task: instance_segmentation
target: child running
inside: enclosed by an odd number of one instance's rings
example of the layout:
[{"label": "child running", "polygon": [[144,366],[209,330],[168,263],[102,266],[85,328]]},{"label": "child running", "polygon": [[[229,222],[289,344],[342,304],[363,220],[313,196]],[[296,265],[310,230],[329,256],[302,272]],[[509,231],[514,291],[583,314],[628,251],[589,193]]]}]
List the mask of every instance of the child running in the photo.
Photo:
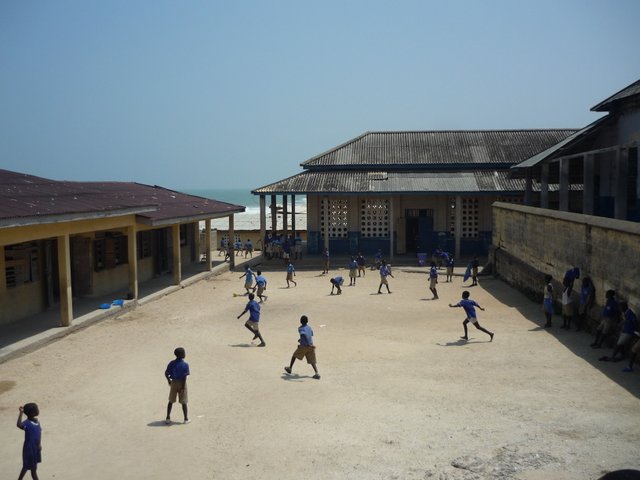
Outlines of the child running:
[{"label": "child running", "polygon": [[188,416],[188,406],[187,377],[190,373],[188,363],[184,361],[186,353],[184,348],[179,347],[174,350],[175,360],[169,362],[165,371],[165,376],[170,387],[169,401],[167,406],[167,410],[165,422],[168,425],[172,423],[170,417],[173,403],[175,403],[177,398],[182,407],[184,420],[185,424],[190,423]]},{"label": "child running", "polygon": [[[25,436],[22,453],[23,461],[23,466],[19,475],[18,480],[22,480],[28,470],[30,471],[32,479],[38,480],[37,469],[37,464],[41,462],[41,433],[42,429],[38,419],[39,411],[37,404],[33,403],[28,403],[23,406],[19,407],[19,415],[17,421],[17,427],[25,432]],[[22,420],[23,414],[27,416],[26,420]]]},{"label": "child running", "polygon": [[291,282],[296,286],[297,286],[297,282],[292,279],[295,275],[295,269],[292,263],[289,261],[287,265],[287,273],[286,277],[287,287],[288,289],[290,286],[290,282]]},{"label": "child running", "polygon": [[461,338],[468,341],[468,332],[467,325],[469,322],[473,323],[476,328],[484,332],[490,336],[490,341],[492,341],[495,334],[481,327],[478,321],[474,307],[478,307],[481,311],[486,310],[473,300],[469,299],[470,294],[467,290],[462,293],[462,300],[455,304],[449,304],[450,308],[462,307],[465,311],[468,317],[463,322],[464,334]]},{"label": "child running", "polygon": [[306,315],[300,317],[300,327],[298,327],[298,332],[300,336],[297,349],[296,349],[291,358],[290,365],[283,368],[287,374],[292,374],[292,368],[296,359],[301,360],[306,357],[307,363],[311,365],[314,370],[315,374],[313,378],[318,380],[321,378],[316,365],[316,361],[315,346],[313,342],[313,331],[308,324],[308,319]]},{"label": "child running", "polygon": [[266,345],[262,336],[259,330],[260,310],[260,305],[254,300],[255,296],[252,292],[248,298],[249,300],[245,307],[244,311],[239,315],[237,317],[239,320],[248,310],[249,314],[249,319],[246,321],[245,326],[250,332],[254,334],[252,341],[258,338],[261,342],[257,347],[265,347]]},{"label": "child running", "polygon": [[257,288],[257,294],[261,302],[266,301],[268,296],[264,294],[264,290],[266,290],[267,286],[267,281],[260,270],[257,271],[255,290]]},{"label": "child running", "polygon": [[241,278],[245,277],[245,282],[244,287],[246,291],[245,295],[248,295],[253,288],[253,279],[255,274],[254,273],[248,265],[246,265],[245,268],[245,273],[240,277],[238,278],[243,279]]}]

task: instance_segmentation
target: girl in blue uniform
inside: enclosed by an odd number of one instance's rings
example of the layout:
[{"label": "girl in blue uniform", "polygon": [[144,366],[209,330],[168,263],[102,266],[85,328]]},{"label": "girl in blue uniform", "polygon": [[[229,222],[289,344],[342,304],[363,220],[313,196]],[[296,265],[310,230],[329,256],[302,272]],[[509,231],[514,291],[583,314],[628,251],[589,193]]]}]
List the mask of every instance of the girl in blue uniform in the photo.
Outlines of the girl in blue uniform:
[{"label": "girl in blue uniform", "polygon": [[[30,471],[32,479],[38,480],[37,469],[37,464],[41,462],[41,426],[38,419],[39,411],[38,406],[34,403],[29,403],[19,408],[19,415],[17,421],[17,427],[25,431],[25,438],[23,446],[23,466],[18,478],[18,480],[22,480],[28,470]],[[23,414],[27,416],[26,420],[22,421]]]}]

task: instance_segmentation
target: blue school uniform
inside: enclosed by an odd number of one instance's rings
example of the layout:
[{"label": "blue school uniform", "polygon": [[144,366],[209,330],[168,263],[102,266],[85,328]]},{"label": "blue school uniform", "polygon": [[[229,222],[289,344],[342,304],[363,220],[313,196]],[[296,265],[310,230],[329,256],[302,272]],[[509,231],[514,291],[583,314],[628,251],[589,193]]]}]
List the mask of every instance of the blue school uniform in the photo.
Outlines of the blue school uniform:
[{"label": "blue school uniform", "polygon": [[468,299],[462,299],[456,304],[461,307],[466,311],[467,318],[471,318],[476,319],[477,317],[475,307],[480,307],[474,300]]},{"label": "blue school uniform", "polygon": [[287,266],[287,273],[292,274],[295,270],[293,265],[289,263]]},{"label": "blue school uniform", "polygon": [[41,442],[41,425],[37,422],[27,419],[22,424],[22,428],[25,433],[25,437],[22,454],[23,460],[23,468],[27,470],[33,470],[37,468],[37,463],[41,463],[41,452],[39,447]]},{"label": "blue school uniform", "polygon": [[189,367],[188,363],[183,360],[185,359],[178,358],[168,363],[167,368],[166,367],[165,375],[169,377],[171,380],[182,381],[190,374]]},{"label": "blue school uniform", "polygon": [[302,346],[313,346],[313,330],[308,324],[303,326],[298,327],[298,331],[300,336],[299,344]]}]

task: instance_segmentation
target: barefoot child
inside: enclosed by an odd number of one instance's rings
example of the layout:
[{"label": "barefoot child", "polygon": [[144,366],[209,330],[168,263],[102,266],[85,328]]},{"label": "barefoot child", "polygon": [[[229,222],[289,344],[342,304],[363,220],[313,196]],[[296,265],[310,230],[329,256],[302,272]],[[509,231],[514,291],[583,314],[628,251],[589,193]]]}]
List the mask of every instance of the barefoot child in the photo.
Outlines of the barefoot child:
[{"label": "barefoot child", "polygon": [[245,282],[244,287],[246,291],[245,295],[248,295],[253,288],[253,279],[255,274],[254,273],[248,265],[246,265],[245,268],[245,272],[240,278],[239,276],[240,279],[245,278]]},{"label": "barefoot child", "polygon": [[330,283],[332,284],[332,287],[330,295],[334,295],[334,289],[337,288],[337,293],[339,296],[342,292],[341,287],[343,285],[344,281],[343,277],[339,276],[330,279]]},{"label": "barefoot child", "polygon": [[315,346],[313,343],[313,331],[309,325],[308,327],[308,319],[304,314],[300,319],[300,327],[297,328],[300,336],[299,341],[299,345],[291,358],[290,365],[283,368],[287,374],[292,374],[292,368],[296,359],[301,360],[306,357],[307,363],[311,365],[315,372],[314,379],[321,379],[316,364]]},{"label": "barefoot child", "polygon": [[290,286],[290,282],[291,282],[296,286],[297,286],[297,282],[292,279],[295,275],[295,269],[291,262],[289,261],[287,265],[287,277],[286,275],[287,288],[291,287]]},{"label": "barefoot child", "polygon": [[453,308],[458,307],[462,307],[465,311],[468,317],[463,321],[464,333],[463,339],[468,341],[468,333],[467,324],[471,321],[477,329],[482,331],[490,336],[490,341],[493,341],[494,334],[479,325],[474,307],[478,307],[482,311],[486,310],[473,300],[469,299],[470,294],[467,290],[462,293],[462,300],[456,304],[449,304],[449,307]]},{"label": "barefoot child", "polygon": [[437,292],[438,274],[436,264],[432,261],[429,276],[429,288],[433,295],[432,300],[440,299]]},{"label": "barefoot child", "polygon": [[358,265],[356,259],[352,255],[349,265],[348,264],[350,281],[350,286],[355,286],[356,282],[356,279],[358,271]]},{"label": "barefoot child", "polygon": [[173,351],[176,358],[168,364],[164,374],[170,387],[169,401],[167,407],[167,411],[165,423],[168,425],[171,424],[170,416],[173,404],[177,399],[182,406],[184,421],[185,424],[190,423],[188,416],[188,409],[187,405],[188,401],[187,382],[187,377],[190,373],[188,363],[184,361],[186,353],[184,348],[178,347]]},{"label": "barefoot child", "polygon": [[[17,421],[17,427],[25,432],[25,436],[22,453],[23,459],[23,466],[19,475],[18,480],[22,480],[28,470],[30,471],[32,479],[38,480],[37,469],[37,464],[41,462],[41,426],[38,419],[39,411],[38,406],[34,403],[28,403],[19,408],[19,415]],[[27,416],[26,420],[22,420],[23,414]]]},{"label": "barefoot child", "polygon": [[259,297],[261,302],[266,301],[268,297],[264,294],[264,290],[266,290],[267,286],[267,281],[260,270],[257,271],[256,282],[257,296]]},{"label": "barefoot child", "polygon": [[265,347],[266,345],[261,334],[259,330],[260,310],[260,305],[254,300],[255,296],[252,292],[249,297],[248,296],[249,300],[243,312],[239,315],[237,317],[239,320],[248,310],[249,314],[249,318],[245,324],[245,326],[254,336],[252,340],[258,339],[262,342],[257,347]]},{"label": "barefoot child", "polygon": [[377,294],[381,294],[381,290],[383,285],[386,287],[388,294],[392,293],[389,288],[387,277],[389,276],[394,277],[391,271],[391,267],[387,264],[385,260],[381,260],[379,271],[380,277],[380,282]]}]

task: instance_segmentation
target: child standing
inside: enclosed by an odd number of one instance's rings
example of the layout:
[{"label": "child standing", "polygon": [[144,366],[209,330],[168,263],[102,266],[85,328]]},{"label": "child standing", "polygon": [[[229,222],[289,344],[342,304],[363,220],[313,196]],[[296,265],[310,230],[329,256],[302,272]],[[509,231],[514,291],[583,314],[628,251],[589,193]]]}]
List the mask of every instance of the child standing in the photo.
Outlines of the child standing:
[{"label": "child standing", "polygon": [[453,256],[449,255],[447,259],[446,268],[447,266],[446,273],[446,282],[452,282],[453,273],[455,264]]},{"label": "child standing", "polygon": [[358,265],[354,257],[352,256],[350,262],[348,266],[349,270],[350,282],[350,286],[355,286],[358,270]]},{"label": "child standing", "polygon": [[394,277],[391,271],[391,267],[388,265],[384,259],[382,258],[379,271],[380,277],[380,281],[379,288],[377,293],[381,295],[381,289],[384,284],[389,294],[392,293],[389,288],[387,277],[389,276]]},{"label": "child standing", "polygon": [[323,259],[323,274],[327,274],[329,270],[330,260],[330,256],[329,251],[326,247],[323,251],[322,255]]},{"label": "child standing", "polygon": [[553,306],[553,290],[552,279],[551,275],[545,275],[545,286],[543,294],[543,308],[545,315],[546,319],[545,328],[551,328],[552,324]]},{"label": "child standing", "polygon": [[187,377],[190,373],[188,363],[184,361],[186,353],[184,348],[179,347],[174,350],[175,360],[169,362],[165,371],[165,376],[170,387],[169,401],[167,407],[167,411],[165,423],[168,425],[171,424],[170,416],[173,404],[178,400],[182,407],[185,424],[189,423],[187,403],[188,403],[187,381]]},{"label": "child standing", "polygon": [[470,294],[467,290],[462,293],[462,300],[456,304],[449,304],[449,307],[453,308],[458,307],[462,307],[465,311],[468,317],[463,321],[464,333],[463,339],[468,341],[468,333],[467,324],[471,321],[477,329],[482,331],[490,336],[490,341],[493,341],[494,334],[480,326],[474,307],[478,307],[479,309],[484,311],[485,309],[469,298]]},{"label": "child standing", "polygon": [[[25,436],[22,453],[23,461],[23,466],[19,475],[18,480],[22,480],[28,470],[30,471],[32,479],[38,480],[37,469],[37,464],[41,462],[41,426],[38,419],[39,411],[37,404],[33,403],[28,403],[23,406],[19,407],[19,415],[17,421],[17,427],[25,432]],[[28,418],[24,421],[22,420],[23,414]]]},{"label": "child standing", "polygon": [[316,361],[315,346],[313,342],[313,331],[309,325],[307,316],[303,315],[300,319],[300,327],[298,327],[298,332],[300,336],[299,341],[299,345],[291,358],[290,365],[283,368],[287,374],[292,374],[292,368],[296,359],[301,360],[306,357],[307,363],[311,365],[315,372],[314,379],[319,379],[321,378],[316,365]]},{"label": "child standing", "polygon": [[477,278],[478,274],[479,262],[476,256],[474,256],[472,262],[471,261],[472,271],[472,286],[477,286],[478,284]]},{"label": "child standing", "polygon": [[429,288],[433,295],[432,300],[439,299],[436,286],[438,282],[438,274],[436,264],[432,261],[429,276]]},{"label": "child standing", "polygon": [[358,277],[363,276],[364,278],[366,271],[366,260],[364,256],[360,253],[357,254],[356,260],[358,267]]},{"label": "child standing", "polygon": [[297,286],[297,282],[292,279],[295,275],[295,269],[291,262],[289,260],[287,267],[287,277],[286,275],[287,288],[291,287],[290,286],[290,282],[291,282],[296,286]]},{"label": "child standing", "polygon": [[594,341],[590,346],[594,348],[601,348],[605,339],[613,327],[617,324],[620,314],[618,303],[616,299],[616,294],[614,290],[608,290],[605,294],[605,305],[602,312],[602,319],[596,330],[596,337]]}]

